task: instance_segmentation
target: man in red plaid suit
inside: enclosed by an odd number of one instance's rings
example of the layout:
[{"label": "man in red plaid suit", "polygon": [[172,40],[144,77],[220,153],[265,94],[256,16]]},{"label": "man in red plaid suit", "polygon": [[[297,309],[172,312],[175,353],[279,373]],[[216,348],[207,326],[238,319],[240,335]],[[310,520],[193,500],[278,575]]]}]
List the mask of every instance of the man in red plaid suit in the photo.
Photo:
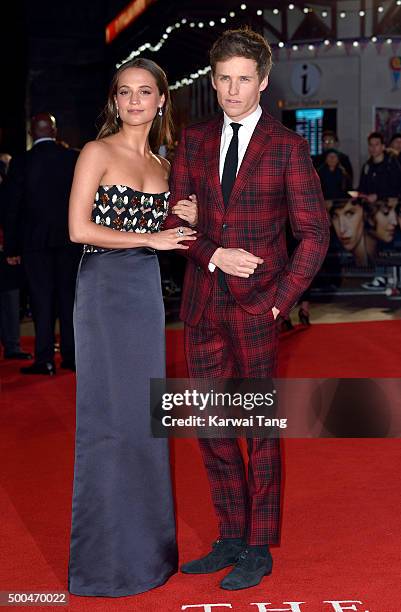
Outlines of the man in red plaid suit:
[{"label": "man in red plaid suit", "polygon": [[[185,326],[185,346],[190,377],[222,377],[265,378],[273,375],[276,367],[278,334],[275,320],[279,313],[285,317],[319,270],[328,246],[329,227],[319,181],[310,158],[307,142],[262,110],[259,104],[261,91],[266,88],[271,64],[271,49],[262,36],[248,29],[226,31],[211,49],[212,83],[224,115],[206,123],[195,125],[184,130],[174,161],[170,186],[172,203],[188,198],[189,194],[196,194],[198,201],[198,236],[183,253],[188,257],[181,311]],[[278,542],[280,511],[280,452],[278,439],[247,439],[248,473],[246,478],[242,455],[236,439],[200,439],[200,446],[209,479],[213,501],[219,522],[220,536],[209,555],[182,565],[184,573],[209,573],[234,565],[219,586],[232,591],[254,586],[273,569],[269,545]],[[285,229],[288,218],[299,245],[289,261],[287,253]],[[166,222],[166,228],[177,227],[183,222],[171,213]]]}]

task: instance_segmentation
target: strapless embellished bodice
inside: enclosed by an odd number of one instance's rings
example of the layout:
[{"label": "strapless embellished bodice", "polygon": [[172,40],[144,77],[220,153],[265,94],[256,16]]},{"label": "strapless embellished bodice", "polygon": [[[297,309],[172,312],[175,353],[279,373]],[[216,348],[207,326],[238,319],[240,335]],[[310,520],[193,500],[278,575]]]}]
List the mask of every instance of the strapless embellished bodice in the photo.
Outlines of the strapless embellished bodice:
[{"label": "strapless embellished bodice", "polygon": [[[91,218],[94,223],[119,231],[142,233],[153,233],[159,231],[168,211],[168,203],[169,191],[156,194],[145,193],[124,185],[100,185],[96,193]],[[107,249],[91,245],[84,245],[84,251],[89,253],[107,251]]]}]

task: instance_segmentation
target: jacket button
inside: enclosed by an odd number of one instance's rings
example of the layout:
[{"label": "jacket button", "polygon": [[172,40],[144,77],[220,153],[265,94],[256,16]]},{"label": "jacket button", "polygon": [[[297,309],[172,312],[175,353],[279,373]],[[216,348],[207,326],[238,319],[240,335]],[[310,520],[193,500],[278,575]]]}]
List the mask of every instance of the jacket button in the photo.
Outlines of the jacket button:
[{"label": "jacket button", "polygon": [[226,229],[228,226],[229,225],[225,223],[222,225],[222,229]]},{"label": "jacket button", "polygon": [[197,271],[201,271],[201,266],[198,265],[196,268]]}]

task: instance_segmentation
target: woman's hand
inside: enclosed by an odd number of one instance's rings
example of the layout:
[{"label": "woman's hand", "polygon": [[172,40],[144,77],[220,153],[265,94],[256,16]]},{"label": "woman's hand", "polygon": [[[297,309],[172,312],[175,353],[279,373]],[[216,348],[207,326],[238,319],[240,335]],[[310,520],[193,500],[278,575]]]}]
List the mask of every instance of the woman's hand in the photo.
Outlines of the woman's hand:
[{"label": "woman's hand", "polygon": [[172,209],[172,212],[183,220],[187,222],[192,226],[196,226],[198,219],[198,215],[197,198],[195,194],[189,195],[189,199],[183,200],[178,201]]},{"label": "woman's hand", "polygon": [[183,240],[188,241],[196,240],[196,231],[186,227],[181,227],[177,228],[171,229],[149,234],[148,242],[148,246],[155,249],[160,250],[183,249],[187,249],[190,247],[188,246],[180,244]]}]

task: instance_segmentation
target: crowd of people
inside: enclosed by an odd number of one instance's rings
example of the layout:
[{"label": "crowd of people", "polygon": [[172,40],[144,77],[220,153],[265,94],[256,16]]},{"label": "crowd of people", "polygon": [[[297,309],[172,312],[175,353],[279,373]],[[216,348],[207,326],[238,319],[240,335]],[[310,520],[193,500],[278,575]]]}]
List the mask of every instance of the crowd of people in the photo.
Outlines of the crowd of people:
[{"label": "crowd of people", "polygon": [[[399,246],[397,238],[401,233],[401,132],[394,133],[387,145],[382,134],[375,131],[370,133],[367,139],[368,158],[362,166],[358,183],[356,183],[352,164],[348,156],[341,149],[336,132],[327,129],[323,132],[322,145],[323,153],[313,157],[313,162],[320,179],[322,190],[331,221],[332,232],[331,251],[337,254],[342,252],[352,255],[355,266],[372,266],[376,268],[376,274],[372,279],[362,283],[362,287],[369,291],[390,291],[398,294],[399,290],[391,284],[392,280],[386,276],[385,267],[376,267],[376,261],[381,250],[393,247],[395,251]],[[298,314],[300,323],[305,326],[310,325],[309,306],[311,291],[307,290],[300,301]],[[292,320],[288,317],[280,322],[282,331],[289,331],[293,329]],[[337,264],[333,266],[327,259],[323,267],[329,271],[337,274],[340,270]],[[291,250],[294,241],[289,227],[288,234],[288,245]],[[319,278],[313,282],[319,284]]]},{"label": "crowd of people", "polygon": [[371,202],[391,197],[399,197],[401,193],[401,133],[394,133],[387,146],[381,133],[375,131],[370,133],[367,140],[367,147],[369,156],[362,166],[358,184],[354,184],[354,174],[351,162],[348,156],[341,151],[337,136],[333,131],[324,131],[322,144],[323,154],[313,157],[313,162],[321,180],[322,190],[326,200],[345,199],[349,198],[350,191],[356,190],[361,198]]},{"label": "crowd of people", "polygon": [[369,156],[362,166],[358,183],[353,184],[352,178],[353,174],[350,160],[339,148],[336,136],[333,132],[326,132],[323,136],[324,154],[315,161],[333,227],[334,248],[353,256],[353,261],[356,266],[372,266],[376,268],[376,276],[371,280],[362,284],[363,289],[374,291],[382,291],[388,289],[395,293],[400,290],[392,286],[384,268],[376,265],[381,253],[390,251],[397,252],[400,246],[401,210],[400,206],[401,188],[401,132],[394,133],[387,144],[381,133],[375,131],[370,133],[367,139],[367,145]]}]

